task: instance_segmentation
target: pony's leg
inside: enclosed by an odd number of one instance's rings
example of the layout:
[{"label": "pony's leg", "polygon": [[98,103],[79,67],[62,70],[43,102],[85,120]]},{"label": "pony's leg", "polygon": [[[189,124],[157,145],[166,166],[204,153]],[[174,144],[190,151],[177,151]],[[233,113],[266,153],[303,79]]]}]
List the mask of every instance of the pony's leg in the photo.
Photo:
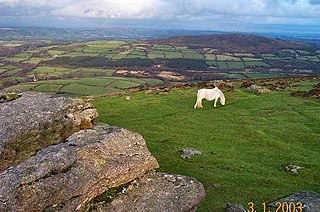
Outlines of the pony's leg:
[{"label": "pony's leg", "polygon": [[196,109],[202,107],[201,104],[201,100],[199,99],[197,99],[196,104],[195,102],[194,109]]},{"label": "pony's leg", "polygon": [[198,107],[198,98],[194,106],[194,109],[197,109]]},{"label": "pony's leg", "polygon": [[218,98],[215,98],[214,103],[214,107],[216,107],[217,102]]}]

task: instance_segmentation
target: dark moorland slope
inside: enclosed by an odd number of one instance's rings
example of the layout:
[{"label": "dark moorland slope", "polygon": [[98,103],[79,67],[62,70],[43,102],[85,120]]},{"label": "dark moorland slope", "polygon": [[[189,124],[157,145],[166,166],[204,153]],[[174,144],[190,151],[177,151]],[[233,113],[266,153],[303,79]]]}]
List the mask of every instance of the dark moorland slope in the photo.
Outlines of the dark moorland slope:
[{"label": "dark moorland slope", "polygon": [[178,36],[167,38],[158,39],[143,41],[141,42],[156,44],[163,44],[180,45],[200,47],[208,47],[226,51],[231,52],[247,52],[254,53],[258,52],[262,53],[273,52],[282,49],[297,49],[304,50],[312,48],[311,44],[296,42],[291,42],[273,38],[268,38],[260,36],[245,34],[218,34],[216,35],[208,35],[186,36]]}]

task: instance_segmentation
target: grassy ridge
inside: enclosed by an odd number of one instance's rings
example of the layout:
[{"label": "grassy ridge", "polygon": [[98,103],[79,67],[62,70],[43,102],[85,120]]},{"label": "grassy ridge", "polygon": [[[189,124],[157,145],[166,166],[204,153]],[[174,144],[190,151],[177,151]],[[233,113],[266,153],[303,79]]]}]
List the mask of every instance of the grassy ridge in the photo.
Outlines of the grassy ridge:
[{"label": "grassy ridge", "polygon": [[[173,90],[168,95],[146,94],[142,92],[131,95],[132,101],[128,101],[122,96],[105,97],[96,99],[93,103],[97,108],[100,115],[99,121],[125,128],[135,131],[143,135],[147,142],[149,149],[156,158],[160,164],[160,171],[171,173],[176,173],[193,176],[204,184],[206,191],[205,201],[199,206],[198,211],[224,211],[227,202],[237,202],[242,204],[246,207],[251,200],[261,208],[262,201],[268,202],[301,189],[310,189],[319,192],[320,157],[319,153],[320,149],[320,117],[319,113],[320,101],[313,99],[305,99],[289,96],[289,91],[275,92],[259,96],[239,89],[234,92],[226,93],[226,106],[213,109],[211,102],[203,101],[204,109],[198,110],[193,109],[196,96],[196,88],[181,90]],[[203,154],[194,156],[188,160],[184,160],[177,151],[184,147],[191,147],[201,150]],[[282,170],[281,165],[289,162],[293,162],[304,167],[298,174],[289,174]],[[311,82],[304,83],[304,89],[311,88]]]}]

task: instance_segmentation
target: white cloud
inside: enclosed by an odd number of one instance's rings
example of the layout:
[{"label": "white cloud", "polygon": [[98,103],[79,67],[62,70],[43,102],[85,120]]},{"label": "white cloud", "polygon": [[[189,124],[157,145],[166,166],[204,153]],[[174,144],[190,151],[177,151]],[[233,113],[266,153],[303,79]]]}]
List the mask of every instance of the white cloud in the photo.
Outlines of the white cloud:
[{"label": "white cloud", "polygon": [[283,23],[287,22],[293,23],[297,20],[300,23],[319,23],[320,19],[320,0],[222,0],[128,0],[56,0],[52,1],[42,0],[0,0],[0,9],[6,6],[11,8],[10,13],[14,9],[20,12],[16,12],[15,16],[24,15],[22,11],[34,11],[35,14],[43,12],[50,16],[61,17],[86,17],[103,19],[122,20],[126,19],[157,20],[202,21],[238,22],[243,21],[247,23],[275,23],[279,22]]},{"label": "white cloud", "polygon": [[135,1],[119,0],[115,1],[109,0],[105,0],[101,1],[97,0],[93,0],[89,1],[83,1],[71,4],[66,7],[54,10],[52,12],[53,15],[62,16],[90,17],[104,18],[121,19],[146,19],[150,18],[159,17],[165,14],[170,15],[165,11],[170,11],[170,5],[165,2],[161,1],[149,0],[133,0]]}]

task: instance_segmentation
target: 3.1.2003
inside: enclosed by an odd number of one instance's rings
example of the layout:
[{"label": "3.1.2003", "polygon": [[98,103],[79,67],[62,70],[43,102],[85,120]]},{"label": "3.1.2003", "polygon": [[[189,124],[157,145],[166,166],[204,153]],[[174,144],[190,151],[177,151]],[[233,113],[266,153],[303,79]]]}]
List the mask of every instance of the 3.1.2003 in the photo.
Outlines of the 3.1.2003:
[{"label": "3.1.2003", "polygon": [[[296,202],[276,202],[276,208],[275,212],[303,212],[303,204],[300,202],[294,203]],[[254,206],[255,206],[253,202],[249,202],[248,205],[249,207],[248,212],[256,212],[254,208]],[[267,209],[267,205],[264,201],[263,206],[263,212],[273,212],[268,210]]]}]

